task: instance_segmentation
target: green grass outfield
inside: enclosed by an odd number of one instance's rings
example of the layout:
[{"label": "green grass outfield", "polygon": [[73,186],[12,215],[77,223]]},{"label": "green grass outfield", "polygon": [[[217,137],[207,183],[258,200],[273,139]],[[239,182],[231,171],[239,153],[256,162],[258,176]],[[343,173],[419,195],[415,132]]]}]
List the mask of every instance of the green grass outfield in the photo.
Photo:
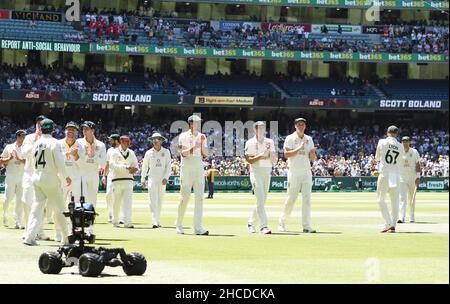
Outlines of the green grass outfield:
[{"label": "green grass outfield", "polygon": [[[421,193],[417,195],[416,219],[418,223],[399,225],[397,234],[379,234],[382,221],[374,193],[313,193],[312,226],[320,232],[316,234],[300,234],[300,203],[296,205],[292,216],[287,223],[288,233],[277,233],[277,219],[282,209],[286,193],[270,193],[267,208],[273,235],[250,235],[246,228],[247,219],[254,205],[254,196],[246,193],[218,193],[214,200],[205,200],[204,225],[212,235],[207,237],[193,236],[193,196],[190,203],[185,221],[187,235],[175,235],[174,223],[179,193],[167,194],[162,213],[163,229],[150,229],[150,213],[146,193],[134,194],[133,220],[136,225],[135,229],[113,228],[106,220],[104,193],[99,195],[98,212],[100,213],[95,230],[98,246],[124,246],[127,251],[138,251],[144,253],[149,262],[148,269],[144,277],[126,277],[121,268],[105,268],[102,278],[84,278],[78,275],[76,267],[64,268],[60,275],[42,275],[37,266],[38,257],[42,252],[57,249],[57,243],[41,241],[39,247],[27,247],[20,242],[23,231],[0,227],[0,283],[258,283],[449,283],[449,204],[448,193]],[[45,225],[46,233],[53,238],[53,226]],[[11,223],[13,206],[10,206],[10,219]]]}]

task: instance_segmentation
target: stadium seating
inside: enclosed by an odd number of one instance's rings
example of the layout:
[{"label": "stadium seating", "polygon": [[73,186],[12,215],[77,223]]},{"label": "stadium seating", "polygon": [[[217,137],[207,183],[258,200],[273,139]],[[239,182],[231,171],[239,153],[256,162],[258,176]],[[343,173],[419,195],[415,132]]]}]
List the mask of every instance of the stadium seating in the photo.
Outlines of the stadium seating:
[{"label": "stadium seating", "polygon": [[[180,81],[185,87],[191,91],[197,89],[204,88],[207,94],[212,96],[216,95],[223,96],[254,96],[258,94],[263,94],[265,95],[276,91],[268,82],[256,78],[242,77],[230,77],[224,78],[217,76],[200,76],[192,78],[185,78]],[[226,85],[223,85],[225,81]]]},{"label": "stadium seating", "polygon": [[387,97],[391,98],[400,99],[435,99],[448,100],[448,82],[445,80],[391,80],[386,84],[382,85],[381,89],[386,93]]},{"label": "stadium seating", "polygon": [[[282,88],[290,95],[294,97],[298,97],[331,98],[332,96],[331,91],[333,88],[338,91],[339,90],[345,90],[347,94],[342,94],[334,97],[358,98],[358,96],[352,96],[352,90],[361,91],[361,88],[356,85],[353,85],[348,82],[344,82],[327,79],[316,79],[314,80],[306,80],[299,82],[287,82],[289,81],[278,82],[277,84]],[[378,98],[378,96],[374,90],[370,87],[366,87],[364,90],[364,98]]]},{"label": "stadium seating", "polygon": [[33,29],[30,25],[30,21],[26,20],[4,19],[0,19],[0,37],[8,39],[40,40],[45,41],[72,41],[72,39],[67,37],[67,35],[76,35],[80,33],[69,25],[62,23],[46,21],[37,21],[37,26]]}]

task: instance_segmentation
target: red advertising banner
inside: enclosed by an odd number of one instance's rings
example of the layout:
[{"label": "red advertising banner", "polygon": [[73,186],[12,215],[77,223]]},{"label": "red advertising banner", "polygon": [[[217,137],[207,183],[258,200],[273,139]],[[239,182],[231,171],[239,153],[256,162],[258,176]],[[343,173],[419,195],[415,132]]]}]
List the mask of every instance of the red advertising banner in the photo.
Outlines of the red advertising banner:
[{"label": "red advertising banner", "polygon": [[293,32],[297,30],[297,28],[303,27],[305,33],[306,32],[311,32],[311,28],[312,28],[311,24],[307,24],[289,23],[274,23],[262,22],[261,24],[261,28],[263,29],[270,30],[279,29],[279,30],[283,29],[283,26],[285,28],[287,32]]},{"label": "red advertising banner", "polygon": [[30,101],[59,101],[60,99],[60,94],[59,92],[55,92],[35,91],[21,91],[22,96],[21,97],[22,99]]},{"label": "red advertising banner", "polygon": [[345,100],[333,98],[331,99],[305,99],[304,102],[304,106],[311,107],[337,107],[337,108],[346,106],[347,102]]},{"label": "red advertising banner", "polygon": [[9,10],[5,9],[0,9],[0,19],[10,19],[10,17]]}]

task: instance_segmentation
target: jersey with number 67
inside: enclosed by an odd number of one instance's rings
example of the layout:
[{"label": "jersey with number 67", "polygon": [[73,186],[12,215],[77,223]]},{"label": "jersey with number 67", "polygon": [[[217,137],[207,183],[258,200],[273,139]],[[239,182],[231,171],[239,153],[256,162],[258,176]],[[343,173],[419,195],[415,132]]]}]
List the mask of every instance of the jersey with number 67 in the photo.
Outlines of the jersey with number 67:
[{"label": "jersey with number 67", "polygon": [[379,163],[379,173],[399,173],[402,161],[401,161],[404,153],[404,149],[402,145],[395,138],[390,137],[383,139],[381,139],[378,143],[375,158]]},{"label": "jersey with number 67", "polygon": [[58,174],[62,177],[65,178],[69,176],[66,169],[64,156],[61,151],[60,143],[54,138],[51,135],[45,134],[38,140],[37,140],[33,147],[32,154],[32,164],[34,167],[34,174],[38,176],[43,176],[41,175],[50,176],[57,176]]}]

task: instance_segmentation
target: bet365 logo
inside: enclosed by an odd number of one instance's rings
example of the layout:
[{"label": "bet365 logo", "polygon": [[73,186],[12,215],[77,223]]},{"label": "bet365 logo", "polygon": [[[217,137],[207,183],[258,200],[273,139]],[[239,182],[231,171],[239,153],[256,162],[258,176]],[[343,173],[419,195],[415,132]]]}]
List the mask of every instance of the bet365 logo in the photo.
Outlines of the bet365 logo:
[{"label": "bet365 logo", "polygon": [[67,22],[79,22],[80,20],[80,1],[78,0],[66,0],[65,3],[66,7],[67,7],[65,15],[65,18]]}]

